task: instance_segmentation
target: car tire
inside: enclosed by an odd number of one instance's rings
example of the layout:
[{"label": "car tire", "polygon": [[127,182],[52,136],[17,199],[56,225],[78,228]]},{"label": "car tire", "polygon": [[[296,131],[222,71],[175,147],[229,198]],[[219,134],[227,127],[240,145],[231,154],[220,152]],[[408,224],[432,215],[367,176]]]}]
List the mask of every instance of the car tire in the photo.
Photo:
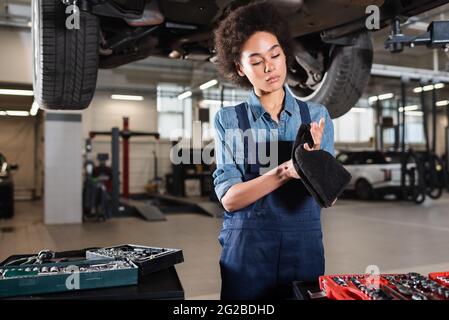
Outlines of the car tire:
[{"label": "car tire", "polygon": [[355,189],[357,197],[361,200],[369,200],[373,199],[373,189],[371,184],[365,179],[361,179],[356,182]]},{"label": "car tire", "polygon": [[35,100],[41,108],[48,109],[79,110],[87,108],[93,97],[96,86],[98,70],[99,23],[98,17],[84,11],[80,11],[79,29],[68,29],[65,22],[71,13],[66,13],[67,6],[60,1],[50,0],[32,0],[32,28],[34,71],[33,83]]},{"label": "car tire", "polygon": [[301,88],[299,85],[294,86],[290,86],[291,92],[301,100],[308,101],[308,100],[325,105],[332,119],[337,118],[345,114],[354,106],[361,96],[370,77],[370,73],[373,59],[373,49],[371,35],[367,32],[361,32],[355,36],[354,44],[345,46],[337,45],[333,51],[333,57],[323,79],[315,90]]},{"label": "car tire", "polygon": [[15,185],[12,184],[8,185],[2,189],[2,193],[3,193],[0,200],[0,219],[9,219],[13,218],[14,214],[14,186]]}]

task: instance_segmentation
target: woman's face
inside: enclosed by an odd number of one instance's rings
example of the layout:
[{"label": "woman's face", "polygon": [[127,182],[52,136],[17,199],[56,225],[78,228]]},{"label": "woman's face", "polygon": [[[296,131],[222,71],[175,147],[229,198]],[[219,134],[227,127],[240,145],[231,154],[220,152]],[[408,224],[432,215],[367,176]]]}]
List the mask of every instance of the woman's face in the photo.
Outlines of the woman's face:
[{"label": "woman's face", "polygon": [[286,57],[278,41],[277,37],[270,33],[266,32],[256,32],[244,43],[241,54],[240,63],[237,64],[237,70],[240,76],[246,76],[256,90],[264,92],[273,92],[278,90],[283,87],[286,76],[287,69],[286,64]]}]

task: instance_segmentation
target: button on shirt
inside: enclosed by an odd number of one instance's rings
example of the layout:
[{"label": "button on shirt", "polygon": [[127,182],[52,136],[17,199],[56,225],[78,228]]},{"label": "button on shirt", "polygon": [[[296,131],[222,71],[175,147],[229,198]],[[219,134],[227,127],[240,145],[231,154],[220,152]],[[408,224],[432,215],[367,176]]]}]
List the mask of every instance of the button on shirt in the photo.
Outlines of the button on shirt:
[{"label": "button on shirt", "polygon": [[[234,139],[230,138],[229,132],[238,131],[239,127],[235,106],[221,108],[217,113],[214,120],[215,136],[215,154],[217,167],[213,174],[215,191],[220,201],[229,188],[235,184],[242,182],[245,172],[245,166],[243,162],[243,152],[237,152],[234,150],[243,150],[243,143],[242,139]],[[283,109],[280,114],[278,123],[272,119],[269,113],[265,111],[253,89],[245,105],[250,126],[254,133],[252,136],[255,142],[270,141],[282,140],[287,141],[294,141],[301,123],[301,118],[298,104],[295,99],[286,87],[284,87],[285,95]],[[321,149],[326,151],[334,155],[334,131],[332,121],[326,108],[322,105],[310,102],[306,102],[309,109],[312,122],[318,122],[322,117],[326,121],[321,144]]]}]

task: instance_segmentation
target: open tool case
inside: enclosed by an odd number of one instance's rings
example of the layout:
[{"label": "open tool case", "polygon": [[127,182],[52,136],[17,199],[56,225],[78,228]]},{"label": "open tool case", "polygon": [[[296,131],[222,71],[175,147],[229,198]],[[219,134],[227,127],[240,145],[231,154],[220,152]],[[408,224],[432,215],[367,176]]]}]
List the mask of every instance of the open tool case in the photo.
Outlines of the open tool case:
[{"label": "open tool case", "polygon": [[[156,278],[170,269],[172,275],[174,272],[180,288],[179,280],[173,266],[184,261],[182,250],[134,245],[121,245],[107,248],[88,248],[80,250],[57,252],[43,250],[37,254],[15,255],[0,263],[0,298],[27,296],[51,293],[71,292],[88,289],[98,289],[116,287],[138,288],[128,290],[133,296],[142,289],[155,290],[146,282],[151,278],[151,283],[157,283],[163,287],[162,283],[149,275],[154,273]],[[66,284],[74,278],[68,279],[74,275],[72,269],[79,277],[79,287]]]},{"label": "open tool case", "polygon": [[11,297],[56,292],[64,292],[68,291],[134,285],[138,282],[138,267],[130,261],[118,261],[111,259],[103,259],[92,261],[82,260],[58,263],[28,264],[0,266],[0,297]]},{"label": "open tool case", "polygon": [[442,272],[440,273],[432,273],[427,277],[417,273],[399,274],[381,274],[376,277],[368,274],[358,275],[331,275],[321,276],[319,279],[320,288],[327,298],[335,300],[449,300],[449,272]]},{"label": "open tool case", "polygon": [[138,266],[141,275],[143,276],[167,268],[184,261],[182,250],[178,249],[174,249],[142,246],[138,245],[127,244],[117,246],[90,250],[86,251],[86,257],[88,260],[109,258],[118,259],[126,259],[131,261]]}]

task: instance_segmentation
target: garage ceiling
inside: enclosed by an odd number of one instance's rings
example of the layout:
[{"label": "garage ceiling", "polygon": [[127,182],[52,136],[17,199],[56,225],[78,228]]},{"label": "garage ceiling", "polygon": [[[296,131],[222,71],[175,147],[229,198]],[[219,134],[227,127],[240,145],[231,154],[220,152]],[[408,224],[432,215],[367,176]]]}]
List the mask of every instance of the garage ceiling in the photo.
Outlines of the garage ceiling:
[{"label": "garage ceiling", "polygon": [[[108,70],[102,70],[99,75],[98,84],[98,90],[120,89],[133,91],[154,89],[158,82],[172,82],[187,86],[196,86],[205,80],[219,77],[215,68],[212,64],[208,63],[174,60],[159,58],[148,58],[141,61],[129,64],[116,69]],[[406,48],[399,54],[393,54],[384,49],[384,42],[391,30],[387,28],[373,33],[374,57],[374,63],[386,65],[392,65],[433,70],[435,66],[434,61],[438,61],[438,71],[449,71],[449,54],[441,50],[432,50],[424,47]],[[0,28],[9,28],[16,27],[29,28],[30,12],[30,0],[0,0]],[[415,17],[402,28],[405,34],[416,35],[424,33],[429,22],[433,20],[449,20],[449,3]],[[388,89],[400,93],[399,81],[393,79],[389,80],[372,77],[366,91],[365,95],[381,94],[384,90],[388,82]],[[440,95],[449,97],[449,88],[439,90]],[[27,100],[25,105],[29,105]]]}]

